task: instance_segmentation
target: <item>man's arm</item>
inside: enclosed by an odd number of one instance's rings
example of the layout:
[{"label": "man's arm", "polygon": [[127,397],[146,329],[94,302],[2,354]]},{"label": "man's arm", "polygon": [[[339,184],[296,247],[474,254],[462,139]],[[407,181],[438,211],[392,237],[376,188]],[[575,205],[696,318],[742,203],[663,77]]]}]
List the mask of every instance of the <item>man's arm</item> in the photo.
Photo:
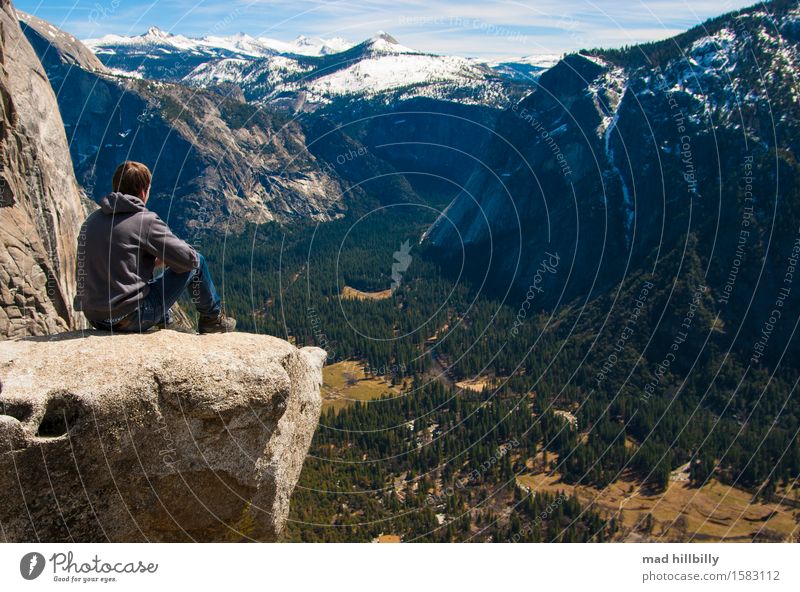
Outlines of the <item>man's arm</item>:
[{"label": "man's arm", "polygon": [[187,272],[197,267],[199,263],[197,254],[193,248],[184,241],[175,236],[168,227],[157,215],[154,214],[142,244],[143,249],[158,259],[162,260],[165,266],[179,273]]}]

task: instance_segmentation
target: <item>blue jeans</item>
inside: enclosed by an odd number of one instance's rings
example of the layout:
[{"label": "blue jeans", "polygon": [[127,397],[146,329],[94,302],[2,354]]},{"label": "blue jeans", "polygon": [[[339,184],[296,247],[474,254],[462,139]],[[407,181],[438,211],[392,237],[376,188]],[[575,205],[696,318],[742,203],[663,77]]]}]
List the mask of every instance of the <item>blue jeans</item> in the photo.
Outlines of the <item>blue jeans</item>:
[{"label": "blue jeans", "polygon": [[[143,332],[158,324],[165,325],[171,320],[168,316],[171,308],[186,289],[191,300],[201,317],[216,317],[221,311],[221,300],[212,281],[204,256],[198,252],[199,264],[198,268],[180,274],[168,268],[163,274],[149,282],[150,291],[140,302],[139,308],[131,314],[133,322],[122,328],[114,328],[113,331],[128,332]],[[104,322],[92,322],[97,329],[111,330],[110,326]]]}]

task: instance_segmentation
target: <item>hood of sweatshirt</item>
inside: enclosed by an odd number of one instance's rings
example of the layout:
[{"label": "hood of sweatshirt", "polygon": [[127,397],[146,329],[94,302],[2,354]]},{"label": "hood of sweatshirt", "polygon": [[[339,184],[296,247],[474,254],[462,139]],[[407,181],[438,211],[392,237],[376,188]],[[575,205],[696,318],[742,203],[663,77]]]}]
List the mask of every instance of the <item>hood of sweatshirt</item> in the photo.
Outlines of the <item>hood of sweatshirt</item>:
[{"label": "hood of sweatshirt", "polygon": [[101,199],[99,204],[103,213],[108,215],[128,213],[132,213],[145,210],[145,204],[140,198],[130,195],[117,192],[112,192]]}]

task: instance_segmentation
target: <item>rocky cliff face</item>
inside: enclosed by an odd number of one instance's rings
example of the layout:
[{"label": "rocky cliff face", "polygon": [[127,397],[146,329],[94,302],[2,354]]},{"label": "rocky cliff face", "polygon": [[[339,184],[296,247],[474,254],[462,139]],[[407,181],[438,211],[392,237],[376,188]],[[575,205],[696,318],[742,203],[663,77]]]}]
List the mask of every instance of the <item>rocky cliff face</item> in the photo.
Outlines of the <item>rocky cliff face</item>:
[{"label": "rocky cliff face", "polygon": [[298,348],[273,337],[242,334],[198,336],[164,330],[146,335],[70,334],[0,343],[0,523],[5,541],[275,541],[287,518],[290,495],[296,483],[319,418],[321,369],[326,354],[317,348]]},{"label": "rocky cliff face", "polygon": [[[673,280],[659,265],[668,253],[695,253],[704,263],[703,280],[733,327],[744,321],[746,334],[759,330],[775,300],[786,273],[793,269],[792,255],[800,227],[798,145],[800,139],[797,66],[800,62],[800,9],[796,1],[767,3],[719,17],[672,39],[622,50],[586,52],[568,56],[540,77],[535,91],[501,116],[482,162],[461,193],[424,237],[447,258],[461,258],[462,244],[478,278],[488,271],[501,294],[509,285],[523,292],[536,283],[537,302],[542,308],[607,291],[627,275],[641,271],[658,273],[666,286]],[[536,274],[540,264],[557,253],[561,263],[557,273]]]},{"label": "rocky cliff face", "polygon": [[75,288],[74,273],[77,233],[84,214],[61,119],[53,91],[35,53],[20,30],[15,12],[8,0],[0,0],[0,336],[39,335],[63,331],[76,326],[71,304]]}]

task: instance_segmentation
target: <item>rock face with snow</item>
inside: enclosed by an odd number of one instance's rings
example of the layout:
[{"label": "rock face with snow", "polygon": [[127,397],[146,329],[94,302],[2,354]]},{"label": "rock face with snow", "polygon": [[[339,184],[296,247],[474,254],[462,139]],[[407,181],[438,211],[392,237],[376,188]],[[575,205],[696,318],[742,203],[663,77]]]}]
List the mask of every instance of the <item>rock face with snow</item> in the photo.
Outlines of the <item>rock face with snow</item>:
[{"label": "rock face with snow", "polygon": [[84,216],[79,190],[75,180],[63,125],[55,97],[36,55],[20,30],[15,12],[8,0],[0,1],[0,336],[42,335],[66,330],[76,325],[71,303],[75,290],[74,273],[78,228]]},{"label": "rock face with snow", "polygon": [[[704,279],[717,295],[723,316],[744,324],[743,334],[756,334],[774,304],[797,241],[800,199],[798,69],[800,62],[800,11],[797,2],[769,3],[716,18],[673,39],[622,50],[588,52],[568,56],[542,74],[534,91],[500,118],[494,139],[485,150],[484,166],[476,169],[463,190],[424,237],[446,258],[461,259],[463,245],[479,279],[487,269],[501,294],[509,285],[523,293],[535,285],[536,309],[599,293],[613,286],[625,275],[653,269],[671,252],[680,260],[689,252],[708,262]],[[558,272],[537,272],[553,253],[560,257]],[[790,335],[790,322],[779,328]]]},{"label": "rock face with snow", "polygon": [[0,342],[0,521],[3,539],[10,542],[58,541],[276,541],[288,515],[290,498],[319,419],[321,371],[325,353],[317,348],[298,348],[273,337],[242,334],[198,336],[164,330],[155,333],[124,335],[68,333],[52,337]]}]

